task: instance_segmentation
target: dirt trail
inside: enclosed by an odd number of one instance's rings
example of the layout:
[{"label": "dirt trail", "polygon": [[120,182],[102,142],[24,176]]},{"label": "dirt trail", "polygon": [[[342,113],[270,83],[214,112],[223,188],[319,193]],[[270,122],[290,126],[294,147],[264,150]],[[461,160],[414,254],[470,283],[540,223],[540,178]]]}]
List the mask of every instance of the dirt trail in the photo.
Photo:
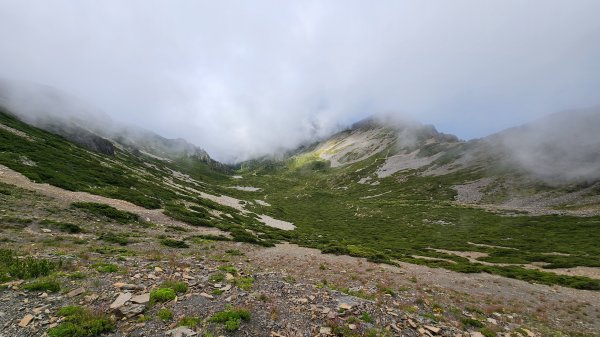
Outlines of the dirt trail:
[{"label": "dirt trail", "polygon": [[[156,209],[150,210],[123,200],[109,198],[84,192],[75,192],[66,190],[52,185],[33,182],[23,175],[5,166],[0,165],[0,182],[11,184],[24,189],[31,190],[54,199],[67,205],[76,202],[95,202],[109,205],[118,209],[136,214],[146,221],[164,225],[174,225],[184,227],[192,227],[187,224],[173,219],[162,213],[163,209]],[[195,231],[207,234],[224,235],[225,233],[215,228],[193,227]]]}]

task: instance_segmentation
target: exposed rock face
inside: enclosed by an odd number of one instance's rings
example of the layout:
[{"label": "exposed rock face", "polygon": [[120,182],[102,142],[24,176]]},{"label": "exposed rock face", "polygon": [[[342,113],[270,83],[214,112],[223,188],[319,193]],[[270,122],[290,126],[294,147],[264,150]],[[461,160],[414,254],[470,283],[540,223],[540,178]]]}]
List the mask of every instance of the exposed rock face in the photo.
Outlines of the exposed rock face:
[{"label": "exposed rock face", "polygon": [[112,142],[80,127],[72,125],[71,126],[65,125],[49,125],[44,127],[48,131],[59,135],[74,143],[82,146],[92,151],[108,155],[113,156],[115,152],[115,148]]}]

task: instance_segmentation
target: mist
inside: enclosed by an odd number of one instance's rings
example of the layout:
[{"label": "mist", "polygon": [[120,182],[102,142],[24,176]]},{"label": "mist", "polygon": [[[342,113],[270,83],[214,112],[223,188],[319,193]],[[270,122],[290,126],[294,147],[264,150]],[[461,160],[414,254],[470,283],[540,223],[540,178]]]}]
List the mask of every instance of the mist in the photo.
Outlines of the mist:
[{"label": "mist", "polygon": [[455,134],[463,139],[477,138],[561,110],[598,104],[600,83],[600,2],[593,0],[564,1],[552,0],[522,1],[513,0],[489,2],[460,0],[449,2],[407,1],[380,1],[369,4],[363,1],[222,1],[218,2],[160,1],[24,1],[0,1],[0,77],[8,80],[45,85],[81,102],[83,116],[93,110],[101,121],[110,118],[118,122],[152,130],[169,138],[184,138],[201,147],[217,160],[232,162],[284,150],[341,129],[365,117],[385,111],[433,125],[442,132]]},{"label": "mist", "polygon": [[592,108],[560,112],[526,125],[510,129],[492,138],[504,146],[511,160],[534,176],[545,181],[548,185],[560,185],[566,183],[582,183],[600,180],[600,105]]}]

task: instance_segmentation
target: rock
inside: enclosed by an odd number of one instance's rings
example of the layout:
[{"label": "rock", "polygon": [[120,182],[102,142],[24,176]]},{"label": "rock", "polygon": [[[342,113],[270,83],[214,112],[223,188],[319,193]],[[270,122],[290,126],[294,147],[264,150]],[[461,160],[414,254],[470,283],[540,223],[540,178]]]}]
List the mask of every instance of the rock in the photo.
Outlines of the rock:
[{"label": "rock", "polygon": [[39,308],[35,308],[32,310],[33,314],[38,315],[42,313],[44,309],[44,307],[37,307]]},{"label": "rock", "polygon": [[145,293],[133,297],[131,298],[131,302],[142,304],[148,303],[150,299],[150,293]]},{"label": "rock", "polygon": [[145,305],[139,304],[128,304],[130,305],[125,305],[119,308],[118,309],[118,310],[123,316],[132,317],[137,315],[143,313],[145,309]]},{"label": "rock", "polygon": [[122,306],[128,301],[131,299],[132,295],[131,293],[120,293],[116,300],[110,305],[110,309],[116,309]]},{"label": "rock", "polygon": [[521,329],[526,333],[528,337],[535,337],[535,334],[531,331],[527,329],[523,328]]},{"label": "rock", "polygon": [[227,281],[235,280],[234,279],[235,277],[230,273],[226,273],[225,277]]},{"label": "rock", "polygon": [[497,320],[492,318],[487,318],[486,321],[494,325],[497,325]]},{"label": "rock", "polygon": [[163,272],[163,269],[159,267],[155,267],[154,270],[157,274],[158,273]]},{"label": "rock", "polygon": [[346,303],[341,303],[338,307],[340,309],[345,310],[349,310],[353,307],[350,304]]},{"label": "rock", "polygon": [[409,317],[408,321],[409,325],[414,329],[418,328],[417,327],[416,323],[411,319]]},{"label": "rock", "polygon": [[166,334],[167,336],[178,337],[183,337],[196,336],[196,332],[195,332],[187,327],[183,326],[181,326],[174,329],[167,331]]},{"label": "rock", "polygon": [[355,330],[357,328],[356,324],[349,324],[348,327],[350,330]]},{"label": "rock", "polygon": [[329,335],[332,333],[332,329],[329,327],[320,327],[319,332],[320,334]]},{"label": "rock", "polygon": [[224,291],[228,291],[233,287],[229,284],[227,285],[220,289],[220,290]]},{"label": "rock", "polygon": [[475,332],[470,332],[470,337],[486,337],[483,334],[477,331],[473,331]]},{"label": "rock", "polygon": [[83,294],[85,292],[85,288],[81,287],[76,289],[75,289],[67,293],[67,297],[74,297]]},{"label": "rock", "polygon": [[45,228],[41,228],[41,231],[44,233],[50,233],[53,232],[49,229]]},{"label": "rock", "polygon": [[89,294],[91,295],[84,296],[85,303],[86,302],[90,303],[92,302],[99,298],[99,295],[97,294]]},{"label": "rock", "polygon": [[21,327],[25,327],[31,322],[34,317],[33,315],[29,314],[28,314],[24,316],[18,324]]},{"label": "rock", "polygon": [[433,333],[438,334],[441,330],[441,329],[436,327],[425,325],[424,328],[432,332]]},{"label": "rock", "polygon": [[143,289],[143,287],[138,285],[125,283],[121,282],[117,282],[112,285],[120,289],[130,290],[134,290]]},{"label": "rock", "polygon": [[199,294],[201,295],[200,296],[210,299],[211,299],[215,298],[211,295],[203,292]]}]

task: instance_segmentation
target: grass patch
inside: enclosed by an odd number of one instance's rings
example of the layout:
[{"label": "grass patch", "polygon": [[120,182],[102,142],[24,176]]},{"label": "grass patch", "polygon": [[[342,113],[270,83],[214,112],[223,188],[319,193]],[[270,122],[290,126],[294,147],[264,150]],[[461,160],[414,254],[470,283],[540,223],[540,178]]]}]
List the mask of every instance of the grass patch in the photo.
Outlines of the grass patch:
[{"label": "grass patch", "polygon": [[168,288],[173,290],[177,293],[180,294],[186,293],[188,291],[188,287],[186,283],[182,281],[165,281],[158,287],[161,288]]},{"label": "grass patch", "polygon": [[250,311],[243,309],[234,309],[217,312],[209,318],[209,322],[222,323],[227,331],[235,331],[239,329],[242,320],[246,321],[250,319]]},{"label": "grass patch", "polygon": [[158,289],[152,290],[150,293],[150,301],[151,303],[162,302],[167,302],[175,299],[176,297],[176,291],[170,288],[160,288]]},{"label": "grass patch", "polygon": [[169,321],[173,319],[174,315],[172,311],[170,309],[166,308],[161,308],[157,313],[157,317],[162,320],[165,321]]},{"label": "grass patch", "polygon": [[189,248],[189,246],[185,241],[168,238],[167,238],[159,240],[161,241],[159,242],[164,246],[172,248]]},{"label": "grass patch", "polygon": [[47,331],[49,337],[94,337],[106,332],[113,332],[116,328],[114,321],[104,314],[95,313],[86,308],[78,306],[68,306],[60,309],[57,314],[59,316],[64,317],[64,321]]},{"label": "grass patch", "polygon": [[177,325],[180,326],[185,326],[190,328],[191,329],[195,329],[202,321],[199,317],[189,316],[185,316],[179,320]]},{"label": "grass patch", "polygon": [[236,267],[228,265],[224,265],[226,266],[219,266],[218,269],[227,273],[229,273],[235,276],[238,275],[238,270]]},{"label": "grass patch", "polygon": [[98,238],[98,239],[106,242],[118,244],[122,246],[124,246],[130,243],[129,239],[125,235],[118,233],[110,232],[109,232],[101,234]]},{"label": "grass patch", "polygon": [[24,289],[30,291],[56,292],[60,292],[61,286],[60,284],[55,278],[45,277],[44,278],[40,278],[26,284],[21,287]]},{"label": "grass patch", "polygon": [[114,273],[119,271],[119,267],[117,265],[109,263],[102,262],[100,263],[96,263],[91,266],[96,270],[101,273]]},{"label": "grass patch", "polygon": [[254,282],[254,278],[250,277],[239,277],[241,278],[237,278],[234,280],[234,284],[239,288],[245,291],[248,291],[252,289]]}]

